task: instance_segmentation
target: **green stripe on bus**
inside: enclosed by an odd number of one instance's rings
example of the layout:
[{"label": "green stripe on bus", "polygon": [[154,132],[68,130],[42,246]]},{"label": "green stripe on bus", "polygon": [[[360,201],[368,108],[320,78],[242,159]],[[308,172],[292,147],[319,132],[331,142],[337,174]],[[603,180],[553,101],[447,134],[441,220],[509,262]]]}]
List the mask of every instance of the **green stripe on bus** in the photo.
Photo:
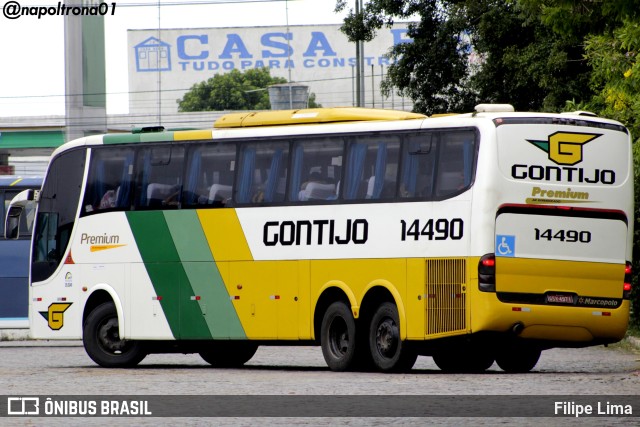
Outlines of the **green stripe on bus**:
[{"label": "green stripe on bus", "polygon": [[129,133],[117,134],[108,134],[103,136],[103,144],[116,144],[137,143],[174,141],[174,131],[168,132],[157,132],[139,133],[133,134]]},{"label": "green stripe on bus", "polygon": [[135,134],[126,133],[122,134],[108,134],[103,136],[103,144],[119,144],[132,143],[136,143],[140,142],[140,134]]},{"label": "green stripe on bus", "polygon": [[200,296],[199,304],[213,338],[246,339],[246,335],[239,318],[231,301],[218,267],[213,258],[196,211],[191,209],[181,211],[164,211],[165,218],[179,256],[182,262],[195,296]]},{"label": "green stripe on bus", "polygon": [[193,294],[188,278],[175,246],[164,216],[162,211],[132,211],[126,213],[128,220],[142,258],[157,295],[163,296],[160,302],[174,337],[185,339],[204,339],[211,338],[211,334],[198,304],[194,303],[190,298]]},{"label": "green stripe on bus", "polygon": [[170,131],[171,132],[158,132],[140,133],[140,142],[159,142],[174,141],[174,132]]}]

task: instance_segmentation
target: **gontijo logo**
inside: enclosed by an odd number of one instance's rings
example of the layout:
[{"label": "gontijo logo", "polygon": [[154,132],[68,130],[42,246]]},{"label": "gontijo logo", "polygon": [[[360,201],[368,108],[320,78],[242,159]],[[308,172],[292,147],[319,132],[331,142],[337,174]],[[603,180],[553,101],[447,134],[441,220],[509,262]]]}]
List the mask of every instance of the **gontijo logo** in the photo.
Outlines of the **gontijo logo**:
[{"label": "gontijo logo", "polygon": [[547,140],[525,140],[548,154],[548,159],[557,165],[514,164],[510,167],[512,179],[553,182],[598,184],[613,185],[616,181],[616,171],[608,169],[572,167],[583,161],[583,146],[587,143],[603,135],[602,134],[569,132],[555,132],[547,137]]},{"label": "gontijo logo", "polygon": [[548,153],[548,158],[557,164],[562,165],[574,165],[582,161],[583,153],[583,145],[601,136],[601,134],[560,132],[549,135],[547,141],[527,140],[533,145]]},{"label": "gontijo logo", "polygon": [[64,313],[73,303],[53,303],[48,307],[48,311],[39,312],[48,322],[48,326],[53,330],[60,330],[64,325]]}]

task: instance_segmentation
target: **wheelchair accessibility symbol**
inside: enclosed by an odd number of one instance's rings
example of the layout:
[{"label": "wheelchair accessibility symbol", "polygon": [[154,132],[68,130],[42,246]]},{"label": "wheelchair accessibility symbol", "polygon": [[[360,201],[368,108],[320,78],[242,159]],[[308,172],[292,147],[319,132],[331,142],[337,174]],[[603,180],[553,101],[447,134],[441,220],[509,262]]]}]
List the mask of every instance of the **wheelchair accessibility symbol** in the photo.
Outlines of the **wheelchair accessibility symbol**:
[{"label": "wheelchair accessibility symbol", "polygon": [[496,255],[504,257],[515,257],[515,235],[496,235]]}]

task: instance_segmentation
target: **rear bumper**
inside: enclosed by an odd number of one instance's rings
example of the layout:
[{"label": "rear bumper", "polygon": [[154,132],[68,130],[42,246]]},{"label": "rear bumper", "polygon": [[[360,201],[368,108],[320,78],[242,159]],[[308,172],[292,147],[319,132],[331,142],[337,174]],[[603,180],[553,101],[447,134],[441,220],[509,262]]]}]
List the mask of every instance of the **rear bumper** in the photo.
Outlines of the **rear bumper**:
[{"label": "rear bumper", "polygon": [[511,334],[520,338],[540,340],[552,342],[554,346],[576,346],[617,342],[624,337],[628,326],[630,305],[628,300],[623,300],[619,308],[613,309],[566,306],[536,305],[502,303],[495,293],[478,293],[474,299],[471,320],[471,332],[499,332]]}]

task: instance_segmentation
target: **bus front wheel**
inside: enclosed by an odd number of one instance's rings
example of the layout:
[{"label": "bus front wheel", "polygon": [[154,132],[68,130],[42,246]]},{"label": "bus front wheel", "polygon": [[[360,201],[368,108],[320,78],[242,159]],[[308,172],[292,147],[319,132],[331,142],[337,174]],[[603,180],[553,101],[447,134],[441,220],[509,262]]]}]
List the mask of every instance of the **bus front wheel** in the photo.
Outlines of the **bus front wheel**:
[{"label": "bus front wheel", "polygon": [[343,302],[335,302],[329,306],[324,315],[321,327],[321,345],[324,358],[330,369],[334,371],[345,371],[354,367],[356,358],[356,326],[355,321],[348,306]]},{"label": "bus front wheel", "polygon": [[258,345],[248,341],[229,341],[231,342],[220,343],[216,343],[215,348],[206,350],[199,353],[203,360],[215,367],[226,368],[231,368],[240,367],[250,360],[255,354],[258,348]]},{"label": "bus front wheel", "polygon": [[417,352],[408,346],[407,343],[401,340],[399,325],[399,317],[397,308],[394,303],[386,302],[378,307],[371,320],[369,332],[369,342],[370,350],[373,362],[376,367],[383,372],[396,372],[409,371],[415,363],[417,358]]},{"label": "bus front wheel", "polygon": [[116,308],[113,302],[108,302],[100,305],[93,310],[88,316],[83,327],[83,342],[85,350],[92,360],[102,367],[111,368],[126,368],[135,366],[146,357],[146,353],[141,342],[120,339],[119,330],[119,326]]}]

